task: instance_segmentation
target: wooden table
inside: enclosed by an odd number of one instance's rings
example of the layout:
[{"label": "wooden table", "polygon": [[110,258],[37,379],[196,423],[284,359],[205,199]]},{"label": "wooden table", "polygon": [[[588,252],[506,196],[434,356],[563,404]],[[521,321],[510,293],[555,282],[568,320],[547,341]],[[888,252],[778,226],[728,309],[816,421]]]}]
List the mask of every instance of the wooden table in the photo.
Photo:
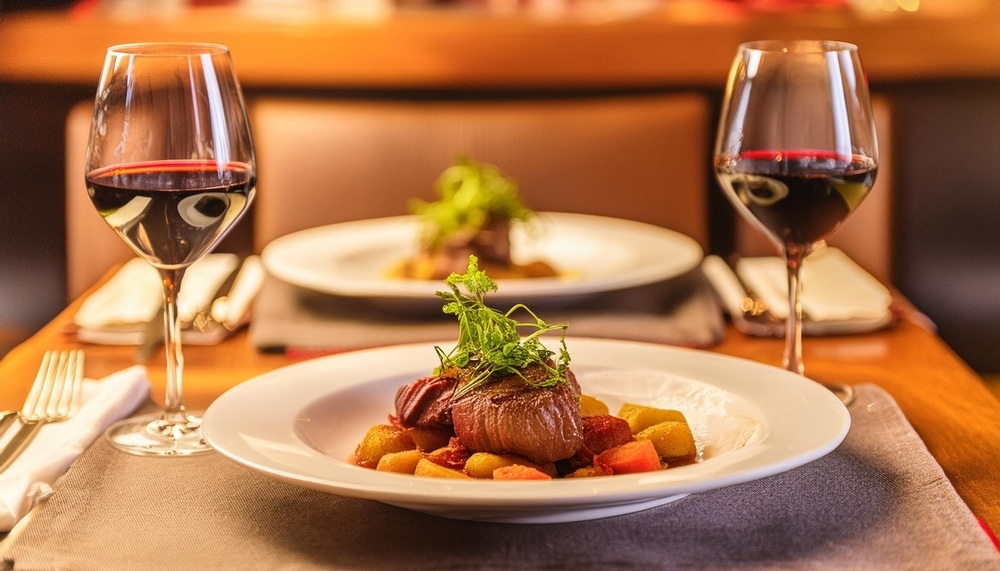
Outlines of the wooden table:
[{"label": "wooden table", "polygon": [[[971,510],[995,531],[1000,529],[1000,402],[989,392],[982,380],[931,331],[919,312],[903,303],[901,322],[886,331],[863,335],[805,339],[804,357],[809,377],[856,384],[873,383],[890,392]],[[190,410],[203,409],[225,390],[246,379],[293,362],[285,355],[257,353],[243,330],[218,346],[185,348],[185,402]],[[26,342],[14,349],[0,363],[0,408],[20,408],[45,350],[81,347],[67,327],[80,304],[82,297]],[[751,338],[729,328],[725,340],[712,351],[779,365],[784,341],[777,339]],[[86,345],[86,376],[97,379],[134,364],[134,347]],[[165,389],[162,350],[148,363],[154,398],[161,402]]]}]

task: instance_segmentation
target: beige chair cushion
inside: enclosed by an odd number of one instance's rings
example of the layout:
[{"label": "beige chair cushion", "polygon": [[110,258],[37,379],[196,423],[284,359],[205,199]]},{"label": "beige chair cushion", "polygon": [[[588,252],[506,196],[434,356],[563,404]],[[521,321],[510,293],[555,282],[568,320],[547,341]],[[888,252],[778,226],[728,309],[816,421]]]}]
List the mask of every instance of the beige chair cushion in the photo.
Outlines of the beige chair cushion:
[{"label": "beige chair cushion", "polygon": [[258,163],[258,194],[254,210],[256,250],[283,234],[330,223],[409,213],[407,202],[411,197],[434,199],[433,181],[460,153],[493,165],[518,182],[525,203],[534,210],[575,212],[613,216],[662,225],[690,235],[706,247],[708,238],[706,187],[709,113],[707,101],[699,95],[679,95],[546,100],[409,102],[272,99],[259,100],[250,105]]}]

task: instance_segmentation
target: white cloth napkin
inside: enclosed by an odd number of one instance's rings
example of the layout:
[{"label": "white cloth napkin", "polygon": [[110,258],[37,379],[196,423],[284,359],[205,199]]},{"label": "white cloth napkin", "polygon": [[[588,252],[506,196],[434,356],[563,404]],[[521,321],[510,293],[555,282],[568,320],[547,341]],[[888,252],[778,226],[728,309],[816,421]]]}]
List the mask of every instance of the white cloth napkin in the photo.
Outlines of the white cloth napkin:
[{"label": "white cloth napkin", "polygon": [[[157,318],[162,302],[162,289],[157,271],[143,260],[136,258],[126,263],[107,283],[88,297],[74,317],[78,338],[89,343],[125,345],[141,343],[147,324]],[[263,280],[263,270],[257,257],[249,257],[240,268],[240,258],[235,254],[211,254],[192,264],[185,274],[178,299],[178,313],[181,321],[189,321],[199,312],[209,308],[219,287],[234,270],[241,269],[229,295],[229,303],[225,321],[227,327],[234,328],[245,321],[252,301]],[[224,327],[208,332],[186,331],[182,333],[184,343],[207,344],[219,342],[229,332]]]},{"label": "white cloth napkin", "polygon": [[[891,292],[838,248],[825,247],[819,249],[807,258],[803,266],[801,275],[803,312],[813,321],[864,321],[879,322],[890,319]],[[784,261],[777,257],[741,258],[737,264],[737,271],[744,282],[768,304],[768,309],[778,318],[784,318],[788,315],[787,272]]]},{"label": "white cloth napkin", "polygon": [[[50,494],[57,480],[65,473],[76,458],[114,422],[128,416],[148,397],[150,387],[145,367],[134,366],[108,376],[99,381],[84,379],[84,401],[77,413],[67,420],[43,425],[23,452],[0,476],[0,531],[8,531],[38,503]],[[16,421],[9,430],[13,431],[19,425]]]}]

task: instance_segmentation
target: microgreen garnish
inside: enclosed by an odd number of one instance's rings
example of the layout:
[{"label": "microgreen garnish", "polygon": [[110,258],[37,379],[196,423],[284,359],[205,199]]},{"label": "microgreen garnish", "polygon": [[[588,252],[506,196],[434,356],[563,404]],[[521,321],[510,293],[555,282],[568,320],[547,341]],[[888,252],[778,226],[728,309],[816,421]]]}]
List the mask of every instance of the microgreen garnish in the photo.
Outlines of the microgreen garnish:
[{"label": "microgreen garnish", "polygon": [[[459,397],[495,376],[517,375],[535,387],[551,387],[565,380],[570,359],[565,340],[567,324],[548,324],[523,304],[515,304],[505,314],[484,304],[485,293],[498,291],[497,284],[478,268],[478,259],[470,254],[468,268],[466,274],[453,273],[445,280],[451,291],[440,291],[436,294],[447,302],[443,307],[444,313],[457,315],[459,323],[459,337],[457,345],[448,353],[435,346],[441,362],[440,372],[451,367],[472,369],[471,379],[454,394]],[[556,330],[562,331],[558,357],[553,364],[551,358],[556,354],[544,346],[539,338],[544,334]],[[529,365],[541,365],[550,375],[542,381],[529,381],[521,371]],[[519,322],[511,316],[518,311],[528,314],[532,321]],[[522,328],[532,329],[531,333],[523,337],[518,330]],[[458,288],[461,283],[469,293],[462,293]]]},{"label": "microgreen garnish", "polygon": [[423,243],[432,251],[440,249],[453,236],[466,234],[475,235],[494,219],[506,219],[527,222],[536,214],[524,205],[519,197],[517,184],[502,174],[497,167],[460,156],[453,165],[444,170],[435,183],[435,188],[440,197],[436,202],[411,201],[410,207],[423,223]]}]

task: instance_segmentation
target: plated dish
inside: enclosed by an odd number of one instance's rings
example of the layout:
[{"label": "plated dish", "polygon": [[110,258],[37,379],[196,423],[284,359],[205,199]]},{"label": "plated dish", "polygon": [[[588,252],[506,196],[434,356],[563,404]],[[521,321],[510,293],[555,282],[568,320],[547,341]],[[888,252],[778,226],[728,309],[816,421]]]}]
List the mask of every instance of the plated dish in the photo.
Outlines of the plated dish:
[{"label": "plated dish", "polygon": [[350,463],[349,456],[371,423],[382,421],[391,410],[396,388],[424,374],[439,362],[431,346],[424,343],[358,351],[302,362],[256,377],[224,393],[205,413],[202,429],[206,440],[225,457],[261,474],[299,486],[376,501],[444,517],[516,523],[549,523],[596,519],[648,509],[686,496],[779,473],[819,458],[836,448],[847,434],[851,419],[843,403],[821,386],[808,379],[771,366],[705,352],[636,342],[569,338],[574,370],[583,390],[606,401],[612,409],[626,401],[682,410],[689,419],[702,457],[699,463],[657,472],[589,479],[536,482],[458,481],[372,471]]},{"label": "plated dish", "polygon": [[[704,254],[695,239],[668,229],[628,220],[581,214],[541,212],[538,223],[531,232],[519,226],[513,229],[511,239],[512,256],[515,262],[526,263],[536,259],[549,260],[560,273],[560,277],[498,280],[499,292],[490,296],[491,302],[500,304],[517,302],[534,303],[564,299],[648,284],[679,276],[697,267]],[[396,279],[387,277],[387,269],[417,252],[419,227],[415,216],[401,216],[342,223],[304,230],[278,238],[266,246],[261,255],[262,262],[271,275],[285,282],[317,292],[343,296],[414,302],[427,301],[440,305],[434,293],[441,289],[441,280]]]}]

